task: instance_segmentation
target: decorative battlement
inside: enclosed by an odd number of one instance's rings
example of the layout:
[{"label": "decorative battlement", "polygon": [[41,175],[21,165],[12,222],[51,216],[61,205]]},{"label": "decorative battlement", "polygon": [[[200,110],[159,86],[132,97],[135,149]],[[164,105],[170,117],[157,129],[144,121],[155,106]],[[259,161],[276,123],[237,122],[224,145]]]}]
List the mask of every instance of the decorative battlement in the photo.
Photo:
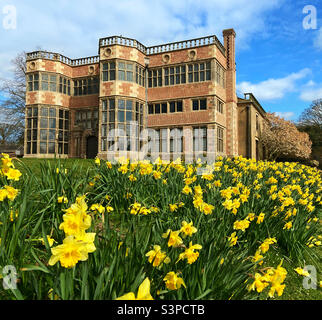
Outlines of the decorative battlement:
[{"label": "decorative battlement", "polygon": [[56,61],[59,61],[68,65],[73,66],[78,66],[96,63],[100,62],[99,61],[99,56],[94,56],[76,59],[71,59],[67,57],[60,54],[51,52],[43,51],[35,51],[26,54],[26,60],[28,61],[38,59],[44,59]]},{"label": "decorative battlement", "polygon": [[[168,52],[177,50],[194,48],[199,47],[215,44],[224,56],[227,54],[225,48],[216,36],[213,35],[204,37],[181,41],[163,44],[155,46],[147,47],[142,44],[137,40],[120,36],[113,36],[99,39],[99,47],[102,47],[114,45],[121,45],[135,48],[137,49],[146,55],[150,55]],[[65,56],[58,53],[43,51],[35,51],[26,54],[26,60],[28,61],[36,59],[46,59],[55,61],[59,61],[68,65],[73,66],[79,66],[88,64],[99,63],[99,56],[94,56],[76,59],[71,59]]]},{"label": "decorative battlement", "polygon": [[147,50],[148,48],[146,47],[138,41],[134,39],[124,37],[120,36],[110,36],[112,37],[108,37],[99,39],[99,47],[101,47],[113,45],[121,45],[136,48],[145,54],[147,54]]},{"label": "decorative battlement", "polygon": [[148,47],[147,50],[147,55],[149,55],[167,52],[184,49],[188,49],[198,47],[205,46],[213,44],[217,45],[217,46],[224,56],[225,54],[225,49],[224,47],[219,40],[215,35],[211,35],[213,36],[209,36],[182,41],[169,43],[155,46]]},{"label": "decorative battlement", "polygon": [[221,52],[225,55],[225,48],[216,36],[212,35],[213,36],[207,36],[199,38],[168,43],[149,47],[146,47],[137,40],[124,37],[120,36],[115,36],[104,38],[99,39],[99,46],[102,47],[117,44],[136,48],[145,54],[149,55],[168,52],[178,50],[199,47],[214,44],[216,44]]}]

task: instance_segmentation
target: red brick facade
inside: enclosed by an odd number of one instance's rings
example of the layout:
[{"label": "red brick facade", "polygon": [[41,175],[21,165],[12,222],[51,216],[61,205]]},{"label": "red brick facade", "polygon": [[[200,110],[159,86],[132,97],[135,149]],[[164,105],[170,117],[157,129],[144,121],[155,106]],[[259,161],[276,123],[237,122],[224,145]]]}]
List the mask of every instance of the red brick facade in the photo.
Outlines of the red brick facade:
[{"label": "red brick facade", "polygon": [[[93,157],[97,155],[102,158],[118,155],[137,156],[143,151],[142,146],[155,146],[147,149],[147,154],[156,153],[167,155],[174,153],[184,157],[191,156],[195,158],[205,154],[234,156],[239,154],[243,144],[238,137],[240,125],[236,90],[235,39],[236,34],[233,29],[223,30],[224,45],[213,36],[150,47],[146,47],[136,40],[119,37],[100,38],[98,56],[72,60],[56,53],[34,52],[27,54],[27,78],[25,152],[25,157],[52,157],[56,155],[74,157]],[[176,127],[184,138],[173,138],[172,133]],[[147,137],[143,132],[147,128],[154,129],[152,136]],[[134,123],[138,128],[134,135],[130,128]],[[126,136],[125,145],[120,142],[120,136]],[[124,133],[112,133],[113,129],[124,130]]]}]

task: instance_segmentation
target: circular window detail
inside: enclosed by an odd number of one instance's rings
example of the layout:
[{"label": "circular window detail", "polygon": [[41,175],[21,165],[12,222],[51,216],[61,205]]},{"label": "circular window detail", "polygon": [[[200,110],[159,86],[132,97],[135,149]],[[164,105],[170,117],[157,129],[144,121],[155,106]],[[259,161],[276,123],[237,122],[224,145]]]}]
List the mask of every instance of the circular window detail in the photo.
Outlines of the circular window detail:
[{"label": "circular window detail", "polygon": [[111,56],[112,52],[113,51],[109,48],[106,48],[104,51],[104,56],[107,57]]},{"label": "circular window detail", "polygon": [[29,69],[32,70],[33,70],[37,67],[36,66],[35,62],[31,62],[29,65]]},{"label": "circular window detail", "polygon": [[197,55],[196,50],[190,50],[188,53],[188,57],[192,60],[196,59]]},{"label": "circular window detail", "polygon": [[89,74],[93,74],[95,70],[95,67],[93,66],[89,66]]},{"label": "circular window detail", "polygon": [[169,63],[170,59],[170,55],[168,54],[164,54],[162,57],[163,62],[165,63]]}]

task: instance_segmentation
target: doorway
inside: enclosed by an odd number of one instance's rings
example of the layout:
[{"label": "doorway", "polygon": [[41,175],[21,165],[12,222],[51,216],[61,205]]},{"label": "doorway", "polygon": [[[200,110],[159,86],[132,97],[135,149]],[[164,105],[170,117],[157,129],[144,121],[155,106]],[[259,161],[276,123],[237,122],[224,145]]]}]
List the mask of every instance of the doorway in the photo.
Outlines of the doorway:
[{"label": "doorway", "polygon": [[86,151],[86,158],[90,159],[94,159],[97,156],[98,152],[98,138],[95,136],[89,136],[88,138],[87,136]]}]

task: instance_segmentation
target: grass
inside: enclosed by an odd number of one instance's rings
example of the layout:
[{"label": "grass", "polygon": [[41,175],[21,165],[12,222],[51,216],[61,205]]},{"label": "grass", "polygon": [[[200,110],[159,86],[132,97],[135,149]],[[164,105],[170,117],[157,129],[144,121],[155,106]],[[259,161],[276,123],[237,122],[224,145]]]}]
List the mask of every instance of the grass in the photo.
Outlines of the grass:
[{"label": "grass", "polygon": [[[285,282],[286,286],[283,295],[276,299],[289,300],[322,300],[322,293],[321,288],[307,290],[302,286],[303,277],[297,274],[294,270],[297,267],[303,267],[306,265],[311,265],[316,266],[318,282],[322,280],[320,276],[322,268],[321,257],[322,259],[322,251],[321,247],[316,247],[309,251],[305,251],[302,258],[296,263],[285,255],[281,249],[282,248],[273,248],[268,253],[265,258],[265,261],[268,265],[277,266],[283,258],[283,267],[287,269],[288,274]],[[49,163],[50,168],[65,168],[69,171],[73,172],[73,178],[82,177],[88,175],[89,180],[93,178],[96,172],[94,162],[93,160],[77,159],[53,159],[49,160],[41,159],[18,159],[14,162],[17,169],[18,169],[24,174],[31,175],[35,178],[35,182],[38,179],[46,182],[43,176],[46,172],[46,167]],[[121,222],[119,219],[120,215],[115,215],[118,219],[112,219],[109,223],[110,227],[117,229],[113,226],[122,227]],[[114,189],[116,196],[117,194],[118,182],[116,179]],[[176,186],[173,186],[173,194],[177,193]],[[123,232],[126,233],[130,230],[120,230],[120,236]],[[105,276],[106,270],[103,268],[101,275]],[[48,181],[48,189],[51,188],[49,179]],[[168,204],[171,199],[166,199]],[[99,258],[99,252],[97,252],[97,258]],[[109,254],[107,249],[105,254]],[[100,278],[97,279],[99,285]],[[320,224],[320,229],[322,232],[322,228]],[[120,265],[121,269],[124,266]],[[320,220],[321,218],[321,211],[320,213]]]},{"label": "grass", "polygon": [[76,164],[79,168],[79,174],[81,175],[86,172],[87,168],[93,167],[93,160],[89,159],[33,159],[23,158],[21,159],[17,159],[14,161],[16,168],[20,170],[23,173],[27,173],[29,169],[34,175],[39,176],[41,173],[41,166],[49,162],[52,166],[59,167],[61,166],[68,169],[72,168]]},{"label": "grass", "polygon": [[[272,250],[268,256],[268,260],[274,265],[278,264],[284,258],[283,265],[288,273],[287,277],[285,281],[286,286],[282,297],[276,298],[279,300],[322,300],[322,293],[321,288],[315,289],[305,289],[303,285],[303,277],[297,274],[294,270],[297,266],[294,262],[283,255],[277,250]],[[322,262],[321,260],[322,256],[322,250],[319,246],[313,249],[316,257],[311,257],[306,254],[306,259],[303,263],[303,265],[312,265],[316,268],[318,280],[322,281],[321,280]]]}]

